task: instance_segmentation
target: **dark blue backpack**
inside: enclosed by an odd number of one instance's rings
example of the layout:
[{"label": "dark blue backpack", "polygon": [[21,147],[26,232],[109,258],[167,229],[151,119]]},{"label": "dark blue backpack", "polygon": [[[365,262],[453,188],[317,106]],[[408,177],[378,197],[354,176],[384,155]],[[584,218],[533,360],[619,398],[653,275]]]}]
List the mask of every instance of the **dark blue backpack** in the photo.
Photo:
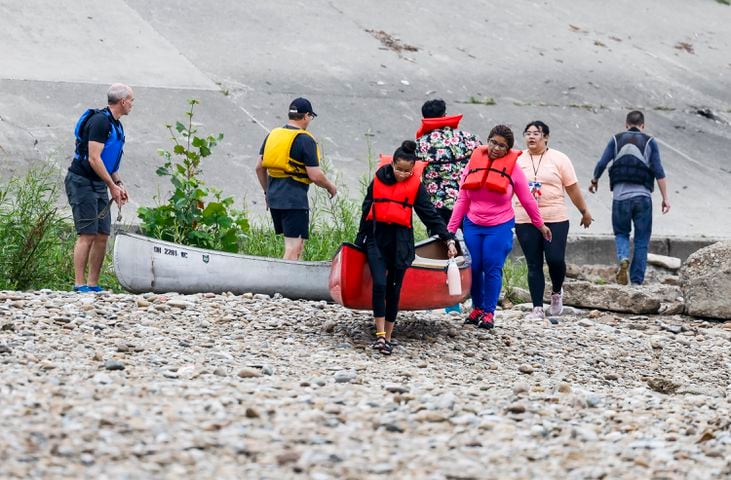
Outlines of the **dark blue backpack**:
[{"label": "dark blue backpack", "polygon": [[88,150],[86,155],[80,154],[80,147],[82,143],[82,133],[89,119],[97,113],[103,113],[109,121],[111,126],[109,138],[102,153],[102,159],[108,172],[111,174],[118,170],[122,155],[125,138],[123,129],[121,124],[115,124],[111,112],[107,109],[98,109],[90,108],[82,113],[77,122],[74,130],[75,140],[75,153],[74,160],[79,162],[84,170],[91,174],[92,170],[88,163]]}]

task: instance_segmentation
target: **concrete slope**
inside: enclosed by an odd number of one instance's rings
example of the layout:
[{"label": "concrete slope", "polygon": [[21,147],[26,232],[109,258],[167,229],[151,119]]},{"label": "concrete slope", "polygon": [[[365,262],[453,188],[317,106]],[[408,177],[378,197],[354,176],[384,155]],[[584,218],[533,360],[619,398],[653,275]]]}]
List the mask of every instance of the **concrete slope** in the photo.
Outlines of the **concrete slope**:
[{"label": "concrete slope", "polygon": [[[412,138],[420,118],[420,106],[427,98],[444,97],[451,113],[464,113],[463,127],[484,136],[495,123],[510,123],[519,137],[526,122],[540,118],[552,126],[551,145],[572,157],[582,185],[587,185],[595,163],[611,134],[622,129],[627,110],[641,107],[647,114],[647,132],[658,137],[671,191],[672,213],[655,218],[654,230],[657,234],[731,236],[729,187],[731,171],[726,151],[731,140],[730,52],[731,48],[731,8],[711,0],[664,0],[601,2],[476,1],[453,5],[432,0],[392,2],[321,1],[303,2],[204,2],[126,0],[100,3],[42,0],[29,5],[0,0],[0,171],[3,177],[50,157],[64,166],[72,153],[72,125],[84,107],[101,104],[108,82],[125,81],[136,87],[136,109],[124,121],[129,141],[122,174],[133,187],[133,206],[150,203],[155,193],[168,187],[154,176],[157,149],[170,147],[164,125],[183,118],[187,98],[198,98],[202,103],[196,116],[203,132],[224,132],[225,140],[205,167],[208,181],[247,202],[255,212],[261,212],[261,194],[252,170],[265,131],[286,122],[286,107],[291,97],[309,96],[319,115],[312,127],[329,160],[355,197],[359,178],[367,169],[368,151],[391,153],[403,139]],[[610,233],[610,194],[605,176],[598,194],[588,199],[597,222],[590,232]]]}]

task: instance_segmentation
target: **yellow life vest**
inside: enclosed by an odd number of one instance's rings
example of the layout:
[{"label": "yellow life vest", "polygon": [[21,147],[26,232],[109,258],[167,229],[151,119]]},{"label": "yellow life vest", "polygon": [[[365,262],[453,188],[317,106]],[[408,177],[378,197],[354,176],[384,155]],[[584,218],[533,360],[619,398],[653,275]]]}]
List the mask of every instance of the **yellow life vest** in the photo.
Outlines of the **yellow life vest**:
[{"label": "yellow life vest", "polygon": [[[312,183],[307,174],[305,164],[290,157],[290,153],[293,142],[298,134],[305,134],[309,136],[314,140],[314,138],[310,133],[303,129],[275,128],[270,133],[265,143],[262,166],[267,169],[269,175],[274,178],[291,178],[301,183],[308,184]],[[317,145],[317,158],[319,163],[320,157],[320,152],[319,145]]]}]

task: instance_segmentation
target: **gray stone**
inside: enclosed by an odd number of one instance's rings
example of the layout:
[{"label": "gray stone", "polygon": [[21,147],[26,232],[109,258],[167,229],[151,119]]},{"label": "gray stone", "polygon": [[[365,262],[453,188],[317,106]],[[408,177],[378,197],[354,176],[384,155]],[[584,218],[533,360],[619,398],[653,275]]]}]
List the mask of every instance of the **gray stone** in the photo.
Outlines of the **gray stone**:
[{"label": "gray stone", "polygon": [[247,367],[248,368],[243,368],[236,374],[241,378],[254,378],[259,377],[262,375],[260,370],[255,368],[251,368]]},{"label": "gray stone", "polygon": [[676,257],[671,257],[652,253],[648,253],[647,258],[648,264],[662,267],[669,270],[675,271],[681,269],[681,259]]},{"label": "gray stone", "polygon": [[443,394],[438,397],[435,402],[435,406],[439,409],[451,410],[454,408],[457,398],[451,391]]},{"label": "gray stone", "polygon": [[663,329],[675,334],[679,334],[683,331],[683,327],[680,325],[668,324],[664,324],[662,327]]},{"label": "gray stone", "polygon": [[731,319],[731,269],[731,240],[716,243],[701,249],[689,256],[680,271],[681,285],[687,313],[694,316],[722,319]]},{"label": "gray stone", "polygon": [[105,369],[114,371],[115,370],[123,370],[127,367],[121,362],[117,360],[113,359],[110,359],[105,361],[104,366]]},{"label": "gray stone", "polygon": [[523,364],[518,367],[519,372],[526,374],[531,374],[534,372],[534,368],[531,365],[527,364]]},{"label": "gray stone", "polygon": [[528,384],[524,383],[518,383],[513,386],[513,392],[516,396],[522,393],[526,393],[530,391],[530,387]]},{"label": "gray stone", "polygon": [[388,392],[395,393],[407,393],[409,392],[409,388],[403,385],[399,384],[390,384],[385,386],[385,388]]},{"label": "gray stone", "polygon": [[527,409],[524,403],[520,402],[510,403],[506,408],[506,410],[511,413],[520,414],[526,412]]},{"label": "gray stone", "polygon": [[352,370],[342,370],[335,373],[334,378],[336,383],[348,383],[354,380],[357,376],[356,371]]},{"label": "gray stone", "polygon": [[660,301],[643,290],[626,286],[611,284],[599,285],[584,281],[573,281],[564,283],[564,304],[585,308],[595,308],[617,312],[638,313],[656,313],[660,306]]}]

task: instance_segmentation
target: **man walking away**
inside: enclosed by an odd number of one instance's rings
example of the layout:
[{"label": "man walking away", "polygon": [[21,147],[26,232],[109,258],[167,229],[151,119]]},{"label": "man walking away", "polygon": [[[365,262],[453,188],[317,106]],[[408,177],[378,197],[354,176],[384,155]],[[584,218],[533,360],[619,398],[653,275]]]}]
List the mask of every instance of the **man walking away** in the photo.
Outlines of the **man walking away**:
[{"label": "man walking away", "polygon": [[[625,285],[630,281],[634,285],[641,285],[644,281],[648,251],[652,228],[652,194],[656,179],[662,198],[662,214],[668,213],[670,209],[665,174],[662,166],[658,147],[654,138],[644,133],[644,114],[639,111],[631,111],[626,118],[626,131],[616,134],[611,138],[595,168],[589,191],[595,194],[598,186],[598,180],[609,163],[613,163],[609,168],[610,188],[613,192],[612,215],[612,224],[615,237],[616,254],[619,265],[616,277],[617,283]],[[634,224],[634,251],[630,267],[630,233]]]},{"label": "man walking away", "polygon": [[[103,109],[87,109],[78,121],[75,129],[76,143],[75,155],[65,179],[65,188],[72,211],[76,230],[78,235],[73,254],[75,277],[73,290],[79,292],[99,292],[103,290],[98,284],[101,269],[111,228],[110,200],[107,189],[112,198],[120,207],[128,201],[128,192],[118,173],[122,157],[125,140],[124,130],[120,121],[121,117],[130,113],[134,104],[134,93],[129,86],[115,82],[107,91],[108,106]],[[84,275],[88,265],[88,277]]]}]

